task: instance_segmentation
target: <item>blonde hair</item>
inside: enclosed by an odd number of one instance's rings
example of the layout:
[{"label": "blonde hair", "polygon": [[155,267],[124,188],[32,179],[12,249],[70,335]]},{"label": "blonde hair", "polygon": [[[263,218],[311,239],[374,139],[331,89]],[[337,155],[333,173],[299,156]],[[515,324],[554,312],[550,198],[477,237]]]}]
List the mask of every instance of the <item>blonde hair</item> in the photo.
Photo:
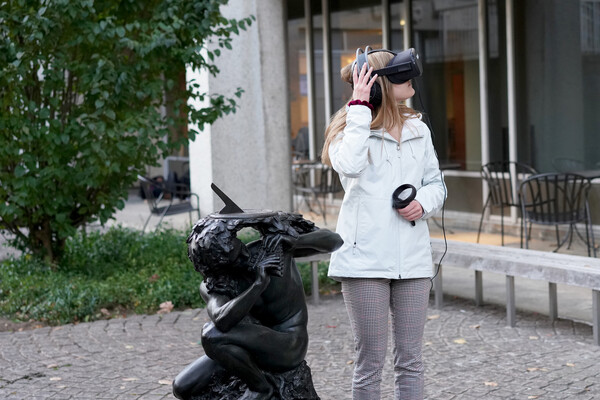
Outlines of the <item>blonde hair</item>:
[{"label": "blonde hair", "polygon": [[[405,121],[418,115],[416,111],[402,103],[397,103],[394,97],[392,83],[386,78],[379,75],[376,81],[381,86],[382,92],[382,103],[372,111],[372,116],[371,129],[381,129],[390,130],[397,125],[401,131]],[[329,157],[329,148],[338,135],[346,126],[346,104],[333,115],[329,124],[325,132],[325,140],[321,155],[321,161],[327,165],[331,165],[331,161]],[[376,70],[385,67],[394,54],[384,51],[370,53],[368,57],[369,64]],[[352,65],[348,65],[341,69],[341,77],[343,81],[352,84]]]}]

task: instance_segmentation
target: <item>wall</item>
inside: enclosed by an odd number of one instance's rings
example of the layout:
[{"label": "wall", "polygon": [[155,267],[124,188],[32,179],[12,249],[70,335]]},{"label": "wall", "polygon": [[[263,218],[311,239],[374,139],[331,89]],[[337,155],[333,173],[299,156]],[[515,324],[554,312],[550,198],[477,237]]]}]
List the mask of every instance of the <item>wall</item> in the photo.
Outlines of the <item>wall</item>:
[{"label": "wall", "polygon": [[215,77],[195,71],[187,70],[188,79],[198,79],[209,92],[232,96],[238,86],[246,91],[238,101],[239,107],[236,113],[224,117],[205,129],[194,142],[189,145],[192,190],[200,196],[201,215],[205,215],[220,210],[223,204],[209,187],[212,181],[243,209],[266,209],[290,211],[292,206],[291,193],[291,166],[287,81],[285,50],[285,11],[283,2],[279,0],[230,0],[227,6],[221,9],[226,18],[241,18],[253,15],[257,18],[247,31],[241,31],[239,36],[234,36],[233,50],[223,50],[216,63],[221,72]]}]

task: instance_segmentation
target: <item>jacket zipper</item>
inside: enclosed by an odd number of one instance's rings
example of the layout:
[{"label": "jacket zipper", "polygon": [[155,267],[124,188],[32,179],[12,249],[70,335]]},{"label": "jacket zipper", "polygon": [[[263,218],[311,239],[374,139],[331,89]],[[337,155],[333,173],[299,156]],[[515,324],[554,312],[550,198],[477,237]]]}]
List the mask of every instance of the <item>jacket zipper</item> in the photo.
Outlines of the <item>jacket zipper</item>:
[{"label": "jacket zipper", "polygon": [[[398,246],[396,254],[396,265],[398,273],[398,279],[401,279],[401,267],[400,263],[402,252],[401,246],[401,242],[402,238],[400,238],[400,242],[399,240],[397,247]],[[398,149],[398,157],[400,158],[399,162],[400,176],[401,182],[404,182],[404,170],[403,168],[400,144],[399,142]],[[399,234],[400,232],[400,225],[399,221],[397,221],[396,228],[398,231]],[[412,146],[411,149],[412,151]]]}]

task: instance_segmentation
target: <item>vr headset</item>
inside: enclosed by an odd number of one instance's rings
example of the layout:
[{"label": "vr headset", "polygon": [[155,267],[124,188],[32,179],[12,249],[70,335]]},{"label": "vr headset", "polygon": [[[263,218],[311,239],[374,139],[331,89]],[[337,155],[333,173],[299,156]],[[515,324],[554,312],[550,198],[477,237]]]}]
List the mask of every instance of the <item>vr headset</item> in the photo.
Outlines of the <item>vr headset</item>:
[{"label": "vr headset", "polygon": [[[411,79],[422,75],[422,66],[420,58],[415,49],[413,48],[397,53],[389,50],[382,49],[372,50],[370,46],[366,46],[365,50],[357,49],[356,54],[356,59],[353,63],[352,70],[357,67],[359,72],[365,63],[368,71],[369,66],[368,55],[378,52],[386,52],[392,54],[393,58],[389,61],[386,67],[372,71],[379,76],[385,76],[391,82],[395,84],[400,84],[406,82]],[[379,83],[375,82],[371,88],[370,103],[376,107],[380,105],[382,100],[382,92]]]}]

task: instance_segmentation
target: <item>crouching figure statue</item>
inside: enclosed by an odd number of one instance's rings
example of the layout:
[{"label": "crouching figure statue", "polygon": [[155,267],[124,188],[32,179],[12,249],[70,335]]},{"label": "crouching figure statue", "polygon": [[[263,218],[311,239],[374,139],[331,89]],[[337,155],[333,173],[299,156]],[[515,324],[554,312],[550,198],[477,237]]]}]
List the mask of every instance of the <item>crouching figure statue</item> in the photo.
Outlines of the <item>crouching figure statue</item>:
[{"label": "crouching figure statue", "polygon": [[[173,382],[173,394],[180,399],[318,399],[313,387],[309,369],[304,360],[308,345],[307,322],[307,310],[301,278],[295,264],[294,257],[331,252],[340,247],[343,241],[336,233],[315,227],[313,223],[304,219],[298,214],[267,211],[244,211],[238,212],[211,214],[197,222],[188,238],[188,254],[196,270],[202,274],[204,279],[200,286],[200,294],[205,301],[211,322],[205,324],[202,330],[201,341],[206,354],[185,368]],[[244,227],[251,227],[260,233],[260,238],[246,245],[238,239],[237,232]],[[217,384],[219,380],[227,382],[221,385]],[[291,375],[305,375],[300,378]]]}]

